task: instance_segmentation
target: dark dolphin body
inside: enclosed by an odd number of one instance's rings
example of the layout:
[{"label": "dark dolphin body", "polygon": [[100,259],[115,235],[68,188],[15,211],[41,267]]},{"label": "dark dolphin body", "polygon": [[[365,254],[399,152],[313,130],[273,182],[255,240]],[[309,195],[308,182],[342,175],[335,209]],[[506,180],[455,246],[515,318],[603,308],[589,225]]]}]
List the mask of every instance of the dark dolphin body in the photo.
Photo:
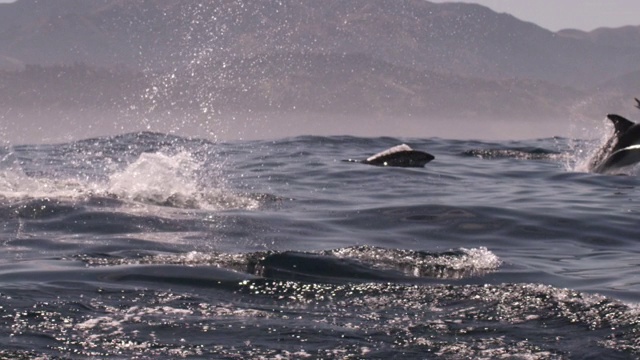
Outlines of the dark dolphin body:
[{"label": "dark dolphin body", "polygon": [[405,144],[401,144],[376,154],[364,160],[357,160],[349,159],[343,161],[351,162],[355,162],[372,165],[379,166],[410,167],[424,167],[424,165],[434,159],[434,156],[425,152],[417,151]]},{"label": "dark dolphin body", "polygon": [[[614,133],[607,141],[604,146],[600,148],[589,162],[589,170],[598,173],[608,173],[614,170],[640,162],[640,124],[637,124],[621,116],[613,114],[610,114],[606,117],[613,122],[614,128]],[[636,99],[636,107],[640,108],[640,100]]]}]

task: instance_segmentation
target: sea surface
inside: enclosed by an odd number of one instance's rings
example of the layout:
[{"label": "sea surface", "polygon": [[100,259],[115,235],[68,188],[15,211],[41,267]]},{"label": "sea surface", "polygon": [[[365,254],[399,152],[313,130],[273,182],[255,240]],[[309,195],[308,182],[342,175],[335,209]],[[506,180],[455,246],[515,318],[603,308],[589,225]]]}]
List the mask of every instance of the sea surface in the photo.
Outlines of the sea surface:
[{"label": "sea surface", "polygon": [[[552,138],[523,141],[468,141],[427,138],[296,137],[264,141],[217,142],[156,133],[142,132],[49,145],[13,145],[0,147],[0,358],[236,359],[281,358],[365,359],[494,358],[541,359],[631,359],[640,357],[640,181],[634,168],[621,176],[586,173],[583,167],[599,141]],[[436,158],[423,168],[394,168],[342,162],[346,158],[361,159],[403,142]]]}]

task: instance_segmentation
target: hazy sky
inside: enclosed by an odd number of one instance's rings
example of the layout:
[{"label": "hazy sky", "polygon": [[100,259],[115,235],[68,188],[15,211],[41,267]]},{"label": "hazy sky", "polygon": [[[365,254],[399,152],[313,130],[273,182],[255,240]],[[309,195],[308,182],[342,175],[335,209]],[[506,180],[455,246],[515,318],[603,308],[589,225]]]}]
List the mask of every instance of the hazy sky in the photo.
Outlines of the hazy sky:
[{"label": "hazy sky", "polygon": [[[509,13],[522,20],[532,22],[552,31],[569,28],[579,29],[589,31],[599,27],[619,27],[627,25],[640,25],[640,0],[634,0],[504,0],[466,0],[462,2],[482,4],[497,12]],[[433,2],[461,2],[448,0],[429,0]]]}]

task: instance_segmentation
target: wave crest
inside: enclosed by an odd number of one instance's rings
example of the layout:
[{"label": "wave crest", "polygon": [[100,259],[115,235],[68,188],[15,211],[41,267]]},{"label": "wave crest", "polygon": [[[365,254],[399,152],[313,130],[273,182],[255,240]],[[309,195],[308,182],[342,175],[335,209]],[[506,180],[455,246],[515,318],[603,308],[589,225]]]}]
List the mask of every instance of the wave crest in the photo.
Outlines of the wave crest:
[{"label": "wave crest", "polygon": [[307,280],[312,279],[322,282],[333,282],[341,280],[373,281],[378,280],[391,281],[406,278],[424,278],[457,279],[483,275],[498,269],[502,262],[496,255],[484,247],[469,249],[463,248],[440,253],[432,253],[420,251],[382,248],[369,246],[355,246],[317,252],[272,251],[237,254],[192,252],[185,254],[162,254],[145,256],[138,258],[95,258],[84,256],[79,257],[90,265],[99,266],[153,264],[199,266],[214,266],[246,273],[266,278],[273,278],[291,280]]}]

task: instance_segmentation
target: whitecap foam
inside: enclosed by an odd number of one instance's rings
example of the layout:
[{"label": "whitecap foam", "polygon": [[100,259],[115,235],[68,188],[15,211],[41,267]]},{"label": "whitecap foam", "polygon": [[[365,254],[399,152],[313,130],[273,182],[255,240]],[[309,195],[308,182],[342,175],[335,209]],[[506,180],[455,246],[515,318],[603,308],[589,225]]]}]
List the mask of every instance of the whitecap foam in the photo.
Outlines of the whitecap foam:
[{"label": "whitecap foam", "polygon": [[356,246],[331,250],[326,253],[341,258],[354,259],[368,264],[376,268],[385,269],[394,269],[416,277],[429,276],[448,278],[459,278],[483,274],[497,269],[503,262],[492,252],[484,247],[468,249],[464,248],[442,253],[431,253],[409,250],[383,248],[368,246]]},{"label": "whitecap foam", "polygon": [[13,168],[0,171],[0,197],[15,200],[53,198],[62,200],[82,198],[98,192],[100,188],[98,184],[87,182],[83,182],[73,179],[60,179],[38,178],[28,176],[20,169]]}]

